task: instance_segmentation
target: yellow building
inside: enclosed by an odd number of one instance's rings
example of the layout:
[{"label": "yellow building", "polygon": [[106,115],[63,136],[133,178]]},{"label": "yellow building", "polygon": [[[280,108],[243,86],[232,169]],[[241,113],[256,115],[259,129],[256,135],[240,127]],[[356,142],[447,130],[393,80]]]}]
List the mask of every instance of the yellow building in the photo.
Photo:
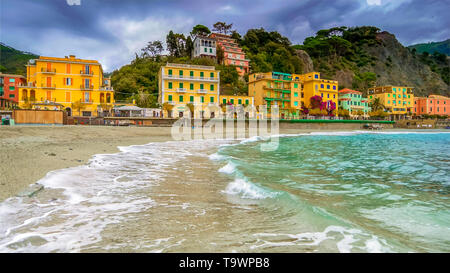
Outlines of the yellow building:
[{"label": "yellow building", "polygon": [[77,59],[73,54],[68,57],[62,58],[40,56],[39,59],[33,59],[26,65],[27,71],[27,84],[19,87],[19,107],[24,108],[33,108],[53,110],[59,109],[63,109],[67,111],[68,115],[81,116],[97,116],[111,110],[114,102],[114,92],[109,83],[108,79],[104,80],[102,67],[98,61],[92,60]]},{"label": "yellow building", "polygon": [[278,72],[267,72],[265,73],[256,73],[249,75],[248,91],[248,95],[254,97],[254,103],[257,108],[263,105],[267,105],[268,112],[270,113],[270,109],[272,105],[278,105],[281,119],[291,115],[298,115],[300,108],[301,110],[302,95],[301,91],[302,87],[300,80],[293,80],[292,75],[290,74]]},{"label": "yellow building", "polygon": [[[314,96],[321,96],[324,102],[331,101],[335,103],[337,110],[338,104],[338,81],[331,80],[321,79],[319,72],[311,72],[304,74],[292,74],[293,80],[300,80],[303,86],[302,95],[303,102],[306,107],[310,108],[310,98]],[[337,111],[335,111],[335,112],[337,116]]]},{"label": "yellow building", "polygon": [[215,117],[220,110],[219,103],[220,71],[216,71],[214,66],[208,66],[168,63],[164,66],[162,66],[159,72],[159,102],[163,107],[164,117],[182,117],[188,103],[194,105],[194,117],[208,118]]},{"label": "yellow building", "polygon": [[379,87],[368,88],[368,96],[369,102],[373,102],[377,98],[379,98],[380,102],[383,106],[390,114],[395,115],[401,115],[410,114],[413,112],[414,104],[414,95],[412,87],[400,86],[377,86]]},{"label": "yellow building", "polygon": [[245,115],[248,118],[254,117],[253,113],[253,110],[256,111],[256,109],[253,109],[254,105],[254,97],[249,96],[235,95],[220,95],[219,100],[219,102],[222,107],[222,111],[225,111],[223,107],[223,106],[230,105],[237,106],[241,105],[244,107]]}]

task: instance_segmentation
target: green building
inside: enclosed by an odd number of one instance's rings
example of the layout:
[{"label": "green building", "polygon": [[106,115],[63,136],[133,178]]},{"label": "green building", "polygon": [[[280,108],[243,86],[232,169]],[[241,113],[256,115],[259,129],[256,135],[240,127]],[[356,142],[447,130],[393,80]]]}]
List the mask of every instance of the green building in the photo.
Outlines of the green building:
[{"label": "green building", "polygon": [[343,109],[348,110],[351,116],[360,116],[361,112],[363,116],[367,117],[371,109],[369,106],[369,102],[367,98],[362,98],[362,92],[354,90],[348,89],[343,89],[339,91],[338,107]]}]

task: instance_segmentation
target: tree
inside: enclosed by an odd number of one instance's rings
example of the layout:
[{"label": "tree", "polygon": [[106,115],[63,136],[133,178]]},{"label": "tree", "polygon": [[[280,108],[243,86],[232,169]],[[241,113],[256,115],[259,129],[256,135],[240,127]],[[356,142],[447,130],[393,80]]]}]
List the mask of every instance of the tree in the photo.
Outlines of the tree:
[{"label": "tree", "polygon": [[171,119],[172,115],[172,111],[174,107],[175,106],[167,102],[166,102],[162,105],[162,109],[166,111],[167,111],[168,115],[168,117],[170,117]]},{"label": "tree", "polygon": [[197,24],[199,25],[194,26],[190,34],[193,38],[197,36],[208,36],[211,32],[209,28],[203,25]]},{"label": "tree", "polygon": [[184,35],[184,34],[175,33],[171,30],[167,36],[166,37],[167,50],[168,50],[171,56],[178,57],[188,56],[187,52],[186,51],[186,39]]},{"label": "tree", "polygon": [[153,108],[157,107],[157,97],[156,97],[152,94],[145,93],[141,90],[136,96],[135,99],[137,103],[137,106],[143,108]]},{"label": "tree", "polygon": [[148,42],[148,43],[145,47],[141,49],[142,55],[142,57],[150,57],[148,56],[154,57],[160,55],[163,50],[163,46],[161,41],[157,40],[156,41]]},{"label": "tree", "polygon": [[370,104],[370,106],[373,112],[374,111],[384,110],[384,107],[381,102],[380,98],[375,98]]},{"label": "tree", "polygon": [[340,117],[344,117],[346,118],[350,117],[350,114],[348,110],[347,109],[339,108],[338,110],[338,114]]},{"label": "tree", "polygon": [[215,31],[220,33],[227,34],[228,32],[232,32],[231,29],[233,24],[227,24],[224,22],[218,22],[213,25],[213,31]]},{"label": "tree", "polygon": [[81,110],[85,109],[86,105],[83,103],[82,103],[81,99],[78,101],[76,101],[71,104],[71,108],[78,111],[79,115],[80,117],[81,115]]},{"label": "tree", "polygon": [[217,63],[219,64],[223,64],[224,58],[224,51],[220,45],[217,45],[216,48],[216,53]]}]

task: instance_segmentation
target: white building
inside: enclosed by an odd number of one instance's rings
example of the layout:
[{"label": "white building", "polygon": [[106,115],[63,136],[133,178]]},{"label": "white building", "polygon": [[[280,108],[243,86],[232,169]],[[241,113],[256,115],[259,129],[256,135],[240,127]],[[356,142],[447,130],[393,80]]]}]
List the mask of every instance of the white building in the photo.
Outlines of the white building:
[{"label": "white building", "polygon": [[216,43],[215,39],[203,36],[197,36],[194,40],[194,47],[192,56],[195,58],[198,57],[205,57],[216,58]]}]

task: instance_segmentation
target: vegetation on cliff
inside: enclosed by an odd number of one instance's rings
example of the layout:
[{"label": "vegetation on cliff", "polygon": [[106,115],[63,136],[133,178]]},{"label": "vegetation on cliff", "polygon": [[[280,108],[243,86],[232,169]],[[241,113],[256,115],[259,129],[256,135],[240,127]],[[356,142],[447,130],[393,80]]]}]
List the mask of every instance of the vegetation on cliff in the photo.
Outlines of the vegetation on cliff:
[{"label": "vegetation on cliff", "polygon": [[13,48],[0,43],[0,72],[4,73],[15,74],[26,76],[26,68],[25,66],[30,59],[34,59],[40,57],[32,53],[24,52],[20,51]]}]

